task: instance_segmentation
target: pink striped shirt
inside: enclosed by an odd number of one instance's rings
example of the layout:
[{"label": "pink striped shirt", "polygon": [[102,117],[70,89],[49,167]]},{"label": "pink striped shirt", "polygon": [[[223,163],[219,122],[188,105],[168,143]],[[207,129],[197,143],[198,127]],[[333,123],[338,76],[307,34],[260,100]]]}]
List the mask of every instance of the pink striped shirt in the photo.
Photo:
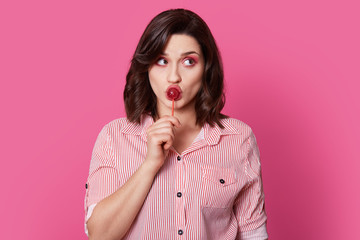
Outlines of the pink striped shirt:
[{"label": "pink striped shirt", "polygon": [[[267,218],[264,207],[264,195],[262,185],[259,153],[255,138],[249,126],[238,120],[230,118],[222,120],[224,130],[217,126],[212,127],[208,124],[204,125],[199,135],[189,148],[180,154],[171,149],[163,166],[157,174],[143,206],[124,239],[255,239],[267,239],[266,227],[265,223]],[[87,220],[89,216],[88,212],[97,203],[114,192],[125,183],[144,161],[147,150],[146,143],[147,139],[146,130],[153,122],[153,118],[144,115],[140,125],[132,123],[124,118],[114,120],[105,126],[100,133],[95,144],[91,161],[85,199],[85,215]]]}]

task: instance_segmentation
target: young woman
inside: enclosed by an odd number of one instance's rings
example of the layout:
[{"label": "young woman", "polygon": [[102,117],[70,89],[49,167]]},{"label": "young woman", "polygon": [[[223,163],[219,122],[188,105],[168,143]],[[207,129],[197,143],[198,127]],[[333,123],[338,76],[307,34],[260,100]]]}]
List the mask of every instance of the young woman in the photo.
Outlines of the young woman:
[{"label": "young woman", "polygon": [[90,239],[267,239],[266,220],[259,154],[255,138],[250,128],[244,123],[221,114],[224,103],[222,62],[215,41],[206,23],[195,13],[182,9],[163,11],[151,21],[145,30],[136,48],[126,80],[124,95],[127,118],[116,119],[105,126],[100,133],[94,147],[86,189],[85,204],[86,218],[85,227]]}]

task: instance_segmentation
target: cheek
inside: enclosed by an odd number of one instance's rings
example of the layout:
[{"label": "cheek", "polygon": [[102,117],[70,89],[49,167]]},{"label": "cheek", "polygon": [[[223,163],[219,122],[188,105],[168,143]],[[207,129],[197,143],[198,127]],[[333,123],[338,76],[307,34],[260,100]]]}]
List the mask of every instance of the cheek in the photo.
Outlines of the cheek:
[{"label": "cheek", "polygon": [[165,78],[166,80],[166,72],[165,70],[158,67],[153,67],[155,68],[150,69],[148,72],[149,79],[154,82],[160,82],[164,80]]},{"label": "cheek", "polygon": [[148,73],[149,80],[152,87],[153,87],[159,83],[160,77],[158,71],[154,70],[150,70]]},{"label": "cheek", "polygon": [[200,71],[194,71],[187,74],[187,78],[189,83],[194,86],[194,87],[199,85],[200,83],[201,85],[203,75],[202,71],[198,70]]},{"label": "cheek", "polygon": [[202,83],[202,74],[198,74],[196,75],[192,75],[191,78],[188,78],[188,82],[186,90],[187,92],[188,97],[193,97],[197,94],[201,87]]},{"label": "cheek", "polygon": [[156,96],[158,93],[157,94],[158,90],[158,89],[157,85],[158,87],[157,81],[154,75],[149,72],[148,76],[149,78],[149,82],[152,89]]},{"label": "cheek", "polygon": [[156,74],[155,75],[155,70],[151,69],[148,71],[148,75],[150,82],[153,82],[155,78]]},{"label": "cheek", "polygon": [[165,84],[163,78],[164,80],[164,71],[162,71],[156,68],[148,71],[149,82],[152,89],[157,98],[160,98],[165,97],[165,94],[163,93]]}]

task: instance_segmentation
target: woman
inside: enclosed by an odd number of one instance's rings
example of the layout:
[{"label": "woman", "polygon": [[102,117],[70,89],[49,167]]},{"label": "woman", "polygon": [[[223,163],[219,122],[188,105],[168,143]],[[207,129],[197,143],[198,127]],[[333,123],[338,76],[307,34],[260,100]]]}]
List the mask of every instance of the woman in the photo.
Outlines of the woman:
[{"label": "woman", "polygon": [[[100,133],[94,147],[90,168],[85,199],[86,225],[90,239],[267,239],[266,222],[259,155],[255,138],[250,128],[239,120],[229,118],[221,113],[224,104],[222,63],[214,39],[205,22],[193,12],[182,9],[164,11],[158,15],[149,23],[142,36],[135,51],[127,77],[124,95],[127,118],[116,119],[105,126]],[[178,95],[175,100],[168,96],[169,89],[173,89]],[[174,105],[174,115],[170,114]]]}]

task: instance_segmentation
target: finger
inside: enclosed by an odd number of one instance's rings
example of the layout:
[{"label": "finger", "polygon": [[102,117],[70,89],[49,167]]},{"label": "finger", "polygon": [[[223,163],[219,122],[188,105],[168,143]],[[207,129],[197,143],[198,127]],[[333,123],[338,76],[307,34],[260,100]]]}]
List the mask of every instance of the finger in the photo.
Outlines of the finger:
[{"label": "finger", "polygon": [[181,124],[178,118],[174,116],[173,116],[166,115],[162,117],[158,120],[156,121],[160,123],[160,122],[169,121],[175,126],[179,128],[180,126],[181,128]]},{"label": "finger", "polygon": [[166,151],[170,149],[173,144],[173,138],[172,137],[168,138],[168,139],[163,146],[163,149]]},{"label": "finger", "polygon": [[153,130],[161,128],[170,128],[174,126],[170,121],[166,120],[166,121],[157,122],[150,126],[149,129],[152,130]]},{"label": "finger", "polygon": [[163,136],[164,134],[164,136],[168,135],[172,138],[176,137],[175,136],[175,133],[173,129],[171,128],[169,129],[159,129],[155,131],[150,132],[148,133],[148,137],[149,141],[152,141],[152,139],[157,139],[160,137],[158,136]]},{"label": "finger", "polygon": [[175,135],[175,128],[170,122],[166,122],[155,126],[155,125],[147,129],[147,134],[149,135],[159,133],[166,133],[170,134]]},{"label": "finger", "polygon": [[153,144],[158,145],[162,145],[165,151],[166,150],[167,150],[172,146],[174,137],[173,136],[173,135],[165,133],[157,133],[152,136],[151,135],[151,140],[150,140]]}]

